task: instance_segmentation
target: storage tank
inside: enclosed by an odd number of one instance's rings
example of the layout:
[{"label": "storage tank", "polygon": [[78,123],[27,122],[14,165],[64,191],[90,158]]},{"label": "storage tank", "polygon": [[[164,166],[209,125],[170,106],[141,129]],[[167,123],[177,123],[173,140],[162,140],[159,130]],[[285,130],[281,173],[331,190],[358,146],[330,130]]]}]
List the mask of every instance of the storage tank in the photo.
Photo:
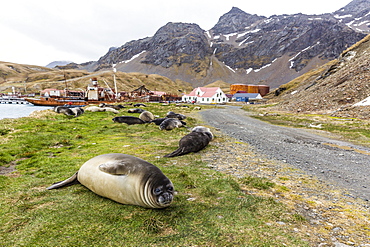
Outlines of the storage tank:
[{"label": "storage tank", "polygon": [[256,85],[248,85],[248,89],[247,92],[250,93],[258,93],[259,91],[259,87]]},{"label": "storage tank", "polygon": [[258,92],[262,97],[268,94],[269,92],[270,87],[266,85],[259,85],[258,88]]},{"label": "storage tank", "polygon": [[247,91],[248,93],[248,85],[244,84],[234,84],[230,85],[230,94],[234,95],[236,93],[239,91]]}]

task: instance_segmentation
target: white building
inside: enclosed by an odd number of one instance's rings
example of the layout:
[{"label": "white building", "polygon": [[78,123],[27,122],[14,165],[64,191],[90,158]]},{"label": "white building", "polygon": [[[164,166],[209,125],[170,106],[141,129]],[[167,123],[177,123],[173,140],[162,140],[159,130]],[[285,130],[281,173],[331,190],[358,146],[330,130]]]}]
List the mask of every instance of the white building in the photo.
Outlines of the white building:
[{"label": "white building", "polygon": [[229,102],[229,99],[219,87],[208,87],[210,88],[204,87],[198,87],[193,90],[190,94],[183,95],[182,97],[182,101],[187,102],[192,102],[210,104],[217,104],[222,103]]}]

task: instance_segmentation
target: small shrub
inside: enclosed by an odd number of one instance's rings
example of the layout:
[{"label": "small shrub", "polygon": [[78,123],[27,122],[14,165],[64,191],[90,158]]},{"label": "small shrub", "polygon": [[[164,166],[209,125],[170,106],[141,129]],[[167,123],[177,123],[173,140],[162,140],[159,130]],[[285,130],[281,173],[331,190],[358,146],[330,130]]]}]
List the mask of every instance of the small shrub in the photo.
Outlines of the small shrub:
[{"label": "small shrub", "polygon": [[160,233],[163,229],[164,227],[164,223],[157,219],[153,217],[149,217],[149,218],[143,221],[143,227],[145,231],[151,233],[156,234]]}]

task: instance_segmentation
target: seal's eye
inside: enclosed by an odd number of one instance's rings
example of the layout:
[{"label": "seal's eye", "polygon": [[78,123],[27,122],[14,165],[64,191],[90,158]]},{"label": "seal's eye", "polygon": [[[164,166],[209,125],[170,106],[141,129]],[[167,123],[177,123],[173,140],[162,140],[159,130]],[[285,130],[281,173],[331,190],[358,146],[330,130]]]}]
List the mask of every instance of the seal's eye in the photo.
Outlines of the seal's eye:
[{"label": "seal's eye", "polygon": [[156,188],[154,191],[155,194],[157,195],[161,193],[163,191],[159,188]]},{"label": "seal's eye", "polygon": [[172,185],[171,187],[170,185],[167,189],[168,191],[172,191],[173,189]]}]

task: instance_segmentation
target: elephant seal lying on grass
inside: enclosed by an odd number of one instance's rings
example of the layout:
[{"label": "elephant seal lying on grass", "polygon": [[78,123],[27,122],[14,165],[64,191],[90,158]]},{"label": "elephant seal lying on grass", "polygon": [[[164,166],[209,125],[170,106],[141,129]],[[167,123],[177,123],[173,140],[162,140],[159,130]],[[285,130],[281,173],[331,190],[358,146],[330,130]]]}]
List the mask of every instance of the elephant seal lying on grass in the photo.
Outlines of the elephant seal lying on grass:
[{"label": "elephant seal lying on grass", "polygon": [[129,125],[138,124],[142,124],[147,123],[141,119],[137,117],[131,116],[118,116],[120,117],[115,117],[111,120],[113,120],[113,122],[121,123],[125,123]]},{"label": "elephant seal lying on grass", "polygon": [[47,188],[48,190],[55,189],[75,184],[80,183],[97,194],[123,204],[128,204],[137,205],[148,208],[161,208],[168,207],[173,200],[174,194],[174,190],[172,182],[165,176],[159,168],[148,162],[136,157],[130,155],[117,153],[110,153],[97,156],[84,163],[79,170],[71,177],[63,181],[58,182]]},{"label": "elephant seal lying on grass", "polygon": [[171,129],[182,127],[186,125],[186,122],[180,120],[176,118],[168,118],[161,122],[159,126],[160,130],[173,130]]},{"label": "elephant seal lying on grass", "polygon": [[202,126],[197,126],[192,129],[192,132],[191,132],[180,139],[179,144],[179,148],[173,152],[164,156],[165,157],[172,157],[179,156],[187,154],[191,152],[197,152],[201,150],[206,147],[213,138],[213,134],[211,133],[210,129]]},{"label": "elephant seal lying on grass", "polygon": [[62,113],[68,116],[72,116],[77,117],[84,113],[84,109],[80,107],[76,107],[60,106],[56,106],[55,108],[54,106],[54,111],[58,113]]}]

